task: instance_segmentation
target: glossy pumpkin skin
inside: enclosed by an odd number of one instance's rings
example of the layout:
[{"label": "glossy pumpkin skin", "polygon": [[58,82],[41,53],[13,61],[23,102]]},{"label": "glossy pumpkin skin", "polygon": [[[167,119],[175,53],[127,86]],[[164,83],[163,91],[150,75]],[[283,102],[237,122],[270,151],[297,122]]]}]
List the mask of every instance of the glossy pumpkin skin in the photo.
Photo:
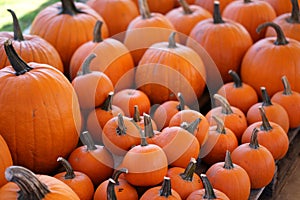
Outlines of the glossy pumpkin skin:
[{"label": "glossy pumpkin skin", "polygon": [[[195,0],[194,4],[202,7],[207,10],[212,14],[213,14],[214,6],[214,0]],[[220,7],[221,13],[222,13],[226,6],[234,0],[220,0]]]},{"label": "glossy pumpkin skin", "polygon": [[12,157],[11,156],[10,151],[5,141],[1,135],[0,136],[0,150],[1,154],[0,159],[0,188],[5,184],[7,183],[7,180],[6,180],[4,175],[5,171],[6,168],[12,165],[13,165]]}]

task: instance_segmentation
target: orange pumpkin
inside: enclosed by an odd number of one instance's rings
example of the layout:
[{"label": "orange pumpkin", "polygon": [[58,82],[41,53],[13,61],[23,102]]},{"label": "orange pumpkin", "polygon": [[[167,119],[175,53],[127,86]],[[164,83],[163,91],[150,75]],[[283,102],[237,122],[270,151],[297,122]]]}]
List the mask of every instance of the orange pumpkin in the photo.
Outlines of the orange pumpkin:
[{"label": "orange pumpkin", "polygon": [[[216,1],[212,0],[195,0],[194,4],[200,6],[205,9],[209,11],[209,12],[213,14],[214,10],[214,2]],[[220,4],[220,9],[221,13],[222,13],[226,6],[234,0],[219,0]]]},{"label": "orange pumpkin", "polygon": [[[175,3],[174,0],[147,0],[147,4],[149,5],[149,9],[151,12],[155,12],[163,14],[165,14],[170,11],[170,10],[174,8]],[[139,5],[139,1],[141,0],[131,0],[134,1],[137,6]]]},{"label": "orange pumpkin", "polygon": [[7,182],[5,178],[5,174],[4,173],[6,168],[12,165],[13,165],[12,157],[10,153],[10,151],[5,141],[1,135],[0,136],[0,153],[1,151],[0,160],[0,188]]},{"label": "orange pumpkin", "polygon": [[[279,16],[286,13],[290,12],[292,8],[291,1],[289,0],[290,1],[284,0],[264,0],[267,2],[273,7],[276,12],[277,16]],[[298,4],[300,1],[298,0]]]}]

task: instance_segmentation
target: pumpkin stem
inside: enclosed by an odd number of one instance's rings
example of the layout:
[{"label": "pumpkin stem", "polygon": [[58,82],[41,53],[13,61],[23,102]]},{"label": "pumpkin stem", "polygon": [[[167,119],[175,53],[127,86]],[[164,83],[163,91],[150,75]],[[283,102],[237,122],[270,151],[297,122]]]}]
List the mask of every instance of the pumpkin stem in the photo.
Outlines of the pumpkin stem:
[{"label": "pumpkin stem", "polygon": [[177,95],[179,103],[178,107],[177,105],[177,110],[179,111],[184,110],[185,104],[185,103],[182,93],[179,92]]},{"label": "pumpkin stem", "polygon": [[62,157],[58,157],[57,162],[58,162],[63,165],[63,166],[66,171],[66,173],[64,177],[66,179],[71,179],[75,178],[76,175],[75,174],[73,169],[71,165],[67,160]]},{"label": "pumpkin stem", "polygon": [[226,151],[225,162],[223,168],[228,169],[229,170],[234,168],[234,166],[231,158],[230,151],[228,150]]},{"label": "pumpkin stem", "polygon": [[300,20],[298,0],[291,0],[292,6],[291,17],[286,19],[288,21],[286,22],[293,23],[300,23]]},{"label": "pumpkin stem", "polygon": [[196,164],[197,162],[195,158],[191,158],[191,159],[187,167],[186,167],[184,172],[180,174],[180,176],[183,180],[191,182],[193,180],[193,176],[196,169]]},{"label": "pumpkin stem", "polygon": [[262,122],[261,129],[265,131],[269,131],[273,129],[267,117],[264,109],[263,106],[259,106],[260,116],[261,114]]},{"label": "pumpkin stem", "polygon": [[138,5],[140,13],[142,17],[142,19],[150,19],[152,17],[149,8],[147,1],[148,0],[138,0]]},{"label": "pumpkin stem", "polygon": [[233,80],[234,86],[235,88],[239,88],[242,87],[243,84],[238,74],[233,70],[229,70],[228,73],[232,78]]},{"label": "pumpkin stem", "polygon": [[218,24],[225,23],[225,22],[222,18],[222,17],[220,9],[220,2],[218,1],[214,1],[213,17],[213,22],[214,24]]},{"label": "pumpkin stem", "polygon": [[13,28],[14,36],[14,40],[20,41],[24,41],[24,39],[21,28],[20,27],[18,19],[16,16],[15,12],[13,10],[9,9],[6,10],[11,13],[13,20]]},{"label": "pumpkin stem", "polygon": [[257,138],[257,134],[259,131],[259,129],[255,127],[252,132],[249,145],[250,147],[250,148],[254,149],[258,149],[259,147],[258,139]]},{"label": "pumpkin stem", "polygon": [[210,199],[208,200],[217,199],[216,195],[210,182],[205,174],[200,174],[200,177],[204,186],[205,192],[204,196],[202,197],[205,199]]},{"label": "pumpkin stem", "polygon": [[222,109],[222,113],[226,115],[232,114],[233,112],[233,111],[229,103],[226,98],[218,94],[214,94],[214,96],[213,96],[215,100],[219,101],[220,104],[221,102]]},{"label": "pumpkin stem", "polygon": [[145,136],[142,136],[141,139],[141,144],[139,144],[143,147],[148,145],[148,143]]},{"label": "pumpkin stem", "polygon": [[86,13],[84,12],[83,12],[76,8],[74,1],[75,0],[61,0],[62,5],[61,10],[59,13],[60,14],[67,14],[73,16],[74,16],[80,13]]},{"label": "pumpkin stem", "polygon": [[126,133],[127,128],[126,127],[124,121],[123,116],[120,112],[118,115],[118,127],[116,129],[116,133],[119,135],[125,135]]},{"label": "pumpkin stem", "polygon": [[112,178],[115,182],[116,185],[119,185],[119,181],[118,180],[120,175],[124,173],[128,174],[126,173],[128,173],[128,169],[126,168],[122,168],[117,170],[113,173]]},{"label": "pumpkin stem", "polygon": [[107,200],[117,200],[116,194],[115,192],[115,188],[116,182],[111,178],[108,179],[107,192]]},{"label": "pumpkin stem", "polygon": [[106,111],[109,112],[112,110],[112,103],[114,92],[110,92],[109,91],[108,96],[103,104],[102,103],[101,109]]},{"label": "pumpkin stem", "polygon": [[181,127],[189,132],[194,135],[195,132],[198,127],[199,123],[201,122],[201,118],[199,118],[195,119],[193,122],[189,123],[185,122],[181,123],[180,127],[181,125]]},{"label": "pumpkin stem", "polygon": [[133,120],[135,122],[140,122],[141,120],[140,114],[139,110],[138,105],[134,105],[134,109]]},{"label": "pumpkin stem", "polygon": [[144,118],[144,129],[145,137],[151,138],[154,137],[155,134],[154,133],[152,122],[150,115],[149,115],[145,113],[143,114]]},{"label": "pumpkin stem", "polygon": [[168,197],[172,195],[171,183],[171,179],[168,177],[164,177],[164,178],[161,189],[160,190],[160,196],[163,197]]},{"label": "pumpkin stem", "polygon": [[264,23],[259,25],[256,30],[257,33],[260,33],[262,29],[266,29],[265,28],[270,26],[270,27],[274,28],[277,34],[277,38],[274,43],[276,45],[285,45],[289,43],[286,38],[280,26],[277,24],[273,22],[266,22]]},{"label": "pumpkin stem", "polygon": [[288,80],[286,76],[283,76],[282,79],[281,78],[284,88],[283,94],[286,95],[292,95],[292,91]]},{"label": "pumpkin stem", "polygon": [[39,200],[44,199],[47,194],[51,192],[50,191],[46,185],[40,181],[32,171],[21,166],[11,166],[5,169],[5,177],[7,181],[17,184],[20,189],[18,192],[18,200]]},{"label": "pumpkin stem", "polygon": [[244,0],[244,4],[251,3],[253,1],[251,0]]},{"label": "pumpkin stem", "polygon": [[226,130],[225,127],[224,122],[221,118],[216,116],[212,116],[212,117],[215,121],[217,124],[217,126],[216,131],[221,134],[226,134]]},{"label": "pumpkin stem", "polygon": [[103,41],[102,34],[102,28],[103,22],[99,20],[98,19],[94,27],[93,34],[93,42],[95,43],[99,43]]},{"label": "pumpkin stem", "polygon": [[96,54],[92,53],[88,55],[88,56],[84,61],[82,65],[82,71],[81,75],[85,75],[91,73],[90,69],[89,67],[91,62],[96,56]]},{"label": "pumpkin stem", "polygon": [[168,45],[168,48],[176,48],[177,47],[175,39],[176,32],[172,32],[169,37],[168,43],[169,41]]},{"label": "pumpkin stem", "polygon": [[83,144],[87,146],[87,150],[90,151],[96,150],[97,148],[89,132],[88,131],[84,131],[83,133],[82,131],[80,138]]},{"label": "pumpkin stem", "polygon": [[18,55],[14,48],[10,39],[9,39],[4,42],[4,48],[7,56],[11,65],[15,71],[15,75],[18,76],[24,74],[34,68],[32,68]]},{"label": "pumpkin stem", "polygon": [[270,96],[269,96],[265,87],[261,87],[260,90],[261,88],[262,96],[262,106],[271,106],[272,104]]},{"label": "pumpkin stem", "polygon": [[188,15],[193,13],[193,12],[190,8],[188,3],[184,0],[178,0],[178,1],[184,12],[184,14]]}]

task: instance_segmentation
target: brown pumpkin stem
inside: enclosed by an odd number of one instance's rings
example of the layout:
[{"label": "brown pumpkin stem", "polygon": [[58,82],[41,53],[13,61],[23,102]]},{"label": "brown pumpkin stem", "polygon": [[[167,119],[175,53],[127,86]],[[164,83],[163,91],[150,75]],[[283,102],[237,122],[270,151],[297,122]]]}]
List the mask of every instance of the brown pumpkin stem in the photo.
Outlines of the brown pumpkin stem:
[{"label": "brown pumpkin stem", "polygon": [[274,43],[276,45],[285,45],[289,43],[286,38],[280,26],[277,24],[273,22],[267,22],[265,23],[264,23],[258,26],[256,30],[257,33],[260,33],[262,29],[264,29],[270,26],[271,27],[275,29],[277,36],[277,38]]},{"label": "brown pumpkin stem", "polygon": [[108,96],[103,104],[102,103],[101,109],[108,112],[112,111],[112,103],[114,92],[110,92],[109,91]]},{"label": "brown pumpkin stem", "polygon": [[141,120],[140,114],[139,110],[138,105],[134,105],[134,109],[133,120],[135,122],[140,122]]},{"label": "brown pumpkin stem", "polygon": [[82,65],[82,71],[81,75],[85,75],[91,73],[90,69],[89,67],[91,62],[96,56],[96,54],[92,53],[88,55],[88,56],[84,61]]},{"label": "brown pumpkin stem", "polygon": [[81,133],[80,138],[83,144],[87,146],[87,150],[90,151],[96,150],[97,148],[89,132],[87,131],[85,131]]},{"label": "brown pumpkin stem", "polygon": [[205,174],[200,174],[200,177],[204,186],[205,192],[204,196],[202,197],[205,199],[210,199],[208,200],[217,199],[216,195],[210,182]]},{"label": "brown pumpkin stem", "polygon": [[251,0],[244,0],[244,4],[251,3],[253,1]]},{"label": "brown pumpkin stem", "polygon": [[178,112],[179,111],[184,110],[185,106],[185,103],[182,93],[179,92],[177,95],[179,103],[177,107]]},{"label": "brown pumpkin stem", "polygon": [[4,42],[4,48],[7,56],[11,65],[15,71],[15,74],[16,76],[21,75],[31,70],[32,68],[17,54],[12,44],[12,41],[9,39]]},{"label": "brown pumpkin stem", "polygon": [[147,143],[146,137],[142,136],[141,139],[141,144],[139,145],[143,146],[141,147],[148,146],[148,141]]},{"label": "brown pumpkin stem", "polygon": [[84,12],[79,10],[75,5],[74,0],[61,0],[62,5],[61,10],[59,13],[60,14],[67,14],[73,16],[74,16],[80,13],[86,13]]},{"label": "brown pumpkin stem", "polygon": [[225,160],[223,168],[228,169],[229,170],[234,168],[234,167],[231,157],[230,152],[228,149],[226,152]]},{"label": "brown pumpkin stem", "polygon": [[127,174],[128,173],[128,169],[126,168],[122,168],[117,170],[113,173],[112,178],[115,182],[115,185],[119,185],[119,181],[118,180],[120,175],[124,173]]},{"label": "brown pumpkin stem", "polygon": [[300,16],[299,9],[298,0],[291,0],[292,6],[291,17],[286,19],[287,22],[292,23],[300,23]]},{"label": "brown pumpkin stem", "polygon": [[138,5],[140,13],[142,17],[142,19],[150,19],[152,16],[150,11],[149,8],[147,1],[148,0],[138,0]]},{"label": "brown pumpkin stem", "polygon": [[21,28],[20,27],[18,19],[14,11],[10,9],[7,9],[7,11],[11,13],[13,20],[13,28],[14,36],[14,40],[20,41],[24,41],[24,39]]},{"label": "brown pumpkin stem", "polygon": [[201,122],[201,118],[198,118],[193,121],[194,122],[189,123],[185,122],[181,123],[180,127],[181,127],[186,130],[190,133],[194,135],[195,132],[198,127],[200,122]]},{"label": "brown pumpkin stem", "polygon": [[184,12],[184,14],[188,15],[193,13],[193,12],[190,8],[188,3],[184,0],[178,0],[178,1]]},{"label": "brown pumpkin stem", "polygon": [[228,73],[231,77],[232,77],[233,81],[234,84],[233,84],[235,88],[239,88],[242,87],[243,84],[238,74],[233,70],[229,70]]},{"label": "brown pumpkin stem", "polygon": [[62,157],[58,157],[57,162],[58,162],[63,165],[64,169],[66,170],[66,174],[64,176],[65,179],[71,179],[75,178],[76,175],[75,174],[73,169],[71,165],[67,160]]},{"label": "brown pumpkin stem", "polygon": [[216,100],[221,104],[222,109],[222,113],[226,115],[232,114],[233,112],[233,111],[229,103],[226,98],[218,94],[214,94],[213,97]]},{"label": "brown pumpkin stem", "polygon": [[124,121],[123,116],[120,112],[118,115],[118,127],[116,129],[116,133],[119,135],[125,135],[126,133],[127,128],[126,127]]},{"label": "brown pumpkin stem", "polygon": [[196,164],[197,162],[195,158],[191,158],[191,159],[187,167],[186,167],[184,172],[180,174],[180,176],[183,180],[191,182],[192,180],[193,182],[193,176],[195,172],[196,168]]},{"label": "brown pumpkin stem", "polygon": [[259,109],[262,120],[262,123],[260,128],[264,131],[269,131],[273,129],[267,117],[264,109],[263,106],[259,106]]},{"label": "brown pumpkin stem", "polygon": [[161,189],[160,190],[160,196],[162,197],[166,197],[166,198],[172,195],[171,183],[171,179],[168,177],[164,177],[164,178]]},{"label": "brown pumpkin stem", "polygon": [[261,87],[260,90],[261,88],[262,98],[262,106],[271,106],[272,104],[270,96],[269,96],[267,91],[265,87]]},{"label": "brown pumpkin stem", "polygon": [[255,127],[252,132],[249,145],[250,147],[250,148],[254,149],[258,149],[259,147],[258,139],[257,138],[257,134],[259,131],[259,129]]},{"label": "brown pumpkin stem", "polygon": [[145,137],[151,138],[154,137],[155,134],[154,133],[152,122],[150,115],[149,115],[145,113],[143,114],[144,120],[144,129]]},{"label": "brown pumpkin stem", "polygon": [[172,49],[177,47],[175,39],[176,32],[172,32],[169,37],[168,44],[168,48],[172,48]]},{"label": "brown pumpkin stem", "polygon": [[212,116],[212,117],[215,121],[217,125],[216,131],[221,134],[226,134],[226,130],[225,127],[224,122],[221,118],[216,116]]},{"label": "brown pumpkin stem", "polygon": [[103,41],[102,34],[102,28],[103,22],[99,20],[98,19],[94,27],[93,34],[93,42],[95,43],[99,43]]},{"label": "brown pumpkin stem", "polygon": [[116,182],[111,178],[108,179],[107,192],[107,200],[117,200],[116,194],[115,192],[115,188]]},{"label": "brown pumpkin stem", "polygon": [[46,185],[40,181],[32,171],[21,166],[11,166],[5,169],[5,177],[7,181],[17,184],[20,189],[18,192],[18,200],[39,200],[44,199],[47,194],[51,192],[50,191]]},{"label": "brown pumpkin stem", "polygon": [[222,17],[220,9],[220,2],[218,1],[214,1],[213,17],[213,22],[214,24],[218,24],[225,23],[225,22],[222,18]]},{"label": "brown pumpkin stem", "polygon": [[283,76],[282,79],[281,78],[284,87],[283,94],[286,95],[292,95],[292,91],[288,80],[286,76]]}]

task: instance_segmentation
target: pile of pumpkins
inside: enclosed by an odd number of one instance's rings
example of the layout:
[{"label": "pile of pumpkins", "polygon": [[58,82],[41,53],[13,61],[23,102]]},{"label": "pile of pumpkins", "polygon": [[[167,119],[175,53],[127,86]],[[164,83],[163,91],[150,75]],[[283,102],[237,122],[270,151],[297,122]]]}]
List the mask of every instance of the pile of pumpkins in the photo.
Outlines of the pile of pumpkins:
[{"label": "pile of pumpkins", "polygon": [[72,0],[62,0],[40,11],[32,22],[29,35],[22,33],[17,17],[12,9],[7,9],[12,16],[14,31],[0,33],[0,199],[79,199],[84,200],[161,199],[222,199],[241,200],[249,198],[251,190],[266,187],[272,180],[276,169],[275,162],[285,156],[289,147],[288,132],[300,126],[300,67],[299,8],[297,0],[219,0],[124,0],[120,1],[90,0],[79,2]]}]

